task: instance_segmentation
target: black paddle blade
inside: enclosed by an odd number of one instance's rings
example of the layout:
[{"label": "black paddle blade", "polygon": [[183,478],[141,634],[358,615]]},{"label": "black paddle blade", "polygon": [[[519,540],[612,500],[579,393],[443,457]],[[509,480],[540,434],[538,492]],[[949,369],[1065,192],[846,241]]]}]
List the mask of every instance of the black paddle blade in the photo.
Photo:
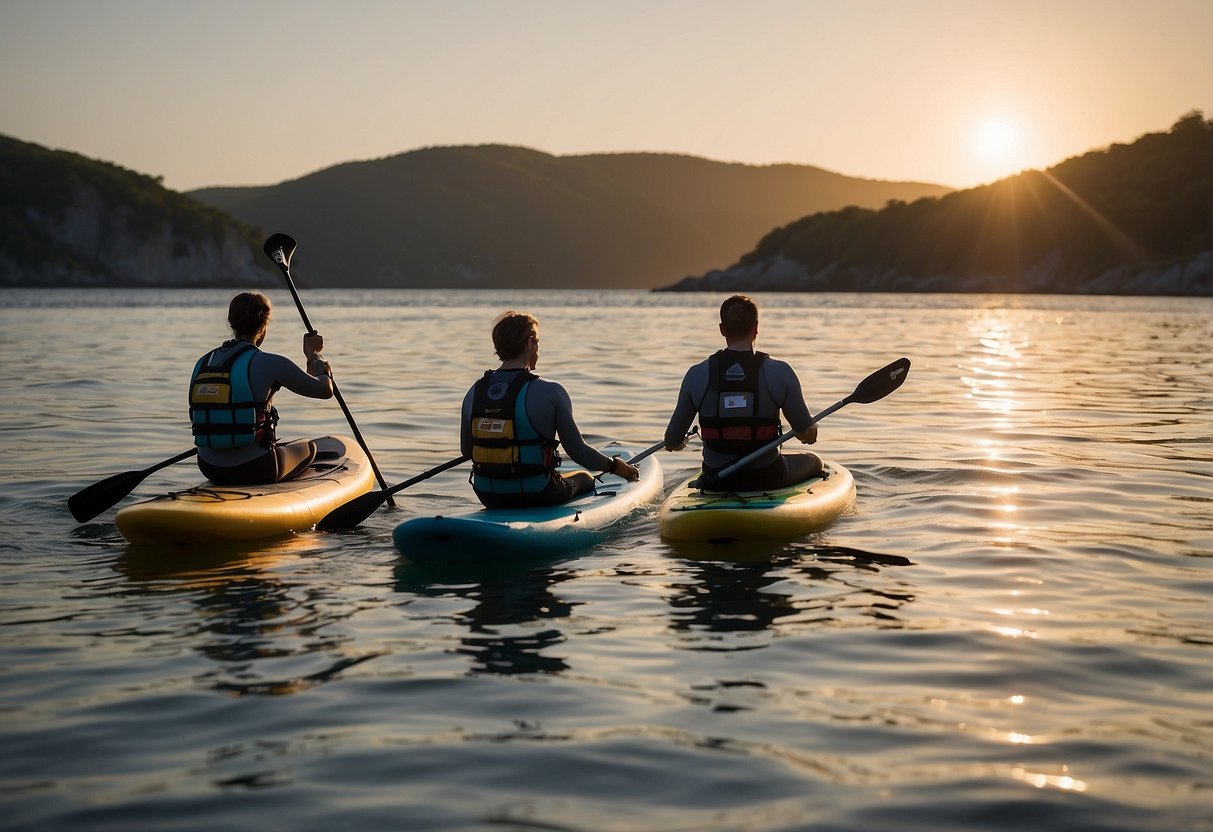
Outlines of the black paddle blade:
[{"label": "black paddle blade", "polygon": [[292,255],[297,246],[296,241],[289,235],[281,232],[271,235],[265,242],[263,248],[264,253],[285,272],[289,268]]},{"label": "black paddle blade", "polygon": [[870,375],[858,384],[854,391],[848,398],[851,402],[862,403],[870,403],[880,400],[894,391],[903,384],[908,374],[911,364],[908,358],[903,357]]},{"label": "black paddle blade", "polygon": [[359,525],[378,509],[391,495],[389,491],[372,491],[355,498],[339,506],[331,511],[316,524],[316,528],[321,531],[332,531],[350,529]]},{"label": "black paddle blade", "polygon": [[77,522],[85,522],[95,517],[114,505],[128,495],[148,474],[144,471],[127,471],[88,486],[70,497],[67,503],[70,512]]},{"label": "black paddle blade", "polygon": [[398,484],[384,490],[369,492],[344,503],[331,511],[317,523],[316,528],[322,531],[332,531],[352,528],[360,524],[395,493],[468,461],[471,457],[461,456],[452,459]]},{"label": "black paddle blade", "polygon": [[69,510],[74,518],[80,523],[91,519],[120,501],[152,473],[168,466],[197,454],[198,449],[195,447],[147,468],[140,470],[128,471],[114,475],[91,485],[71,496],[67,501]]}]

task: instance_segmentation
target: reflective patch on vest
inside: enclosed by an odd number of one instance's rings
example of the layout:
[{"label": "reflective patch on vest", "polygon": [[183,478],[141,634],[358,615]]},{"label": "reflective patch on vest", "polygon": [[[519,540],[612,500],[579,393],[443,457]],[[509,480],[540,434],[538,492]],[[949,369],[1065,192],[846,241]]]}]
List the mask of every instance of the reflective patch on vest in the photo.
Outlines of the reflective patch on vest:
[{"label": "reflective patch on vest", "polygon": [[735,363],[725,371],[724,376],[727,381],[744,381],[747,377],[744,367],[739,363]]}]

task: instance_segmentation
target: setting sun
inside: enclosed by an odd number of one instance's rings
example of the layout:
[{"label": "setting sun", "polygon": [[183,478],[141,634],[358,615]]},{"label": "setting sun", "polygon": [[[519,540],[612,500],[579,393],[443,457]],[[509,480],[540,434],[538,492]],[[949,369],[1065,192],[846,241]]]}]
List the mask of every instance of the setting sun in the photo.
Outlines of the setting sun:
[{"label": "setting sun", "polygon": [[1014,160],[1020,148],[1020,130],[1015,124],[1003,117],[989,119],[980,124],[974,132],[975,147],[979,155],[987,162],[1008,163]]}]

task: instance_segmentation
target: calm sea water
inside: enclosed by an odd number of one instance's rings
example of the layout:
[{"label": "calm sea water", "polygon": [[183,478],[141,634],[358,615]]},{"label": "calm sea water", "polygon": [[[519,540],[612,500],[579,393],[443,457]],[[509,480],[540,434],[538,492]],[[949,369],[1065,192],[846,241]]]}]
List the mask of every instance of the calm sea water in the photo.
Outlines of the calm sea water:
[{"label": "calm sea water", "polygon": [[[712,555],[662,543],[651,513],[610,543],[557,562],[450,571],[408,562],[392,549],[390,529],[409,515],[467,507],[471,490],[459,469],[420,484],[351,534],[307,534],[223,551],[127,547],[107,514],[77,526],[64,508],[69,494],[114,472],[145,467],[189,447],[184,397],[189,364],[222,336],[228,291],[0,291],[0,560],[3,564],[0,801],[8,830],[410,829],[729,830],[1213,829],[1213,300],[1048,297],[763,295],[760,347],[794,364],[816,411],[846,396],[867,373],[905,354],[914,362],[908,383],[881,403],[848,406],[822,422],[819,450],[852,469],[860,492],[855,513],[804,540]],[[684,368],[717,347],[716,296],[606,293],[302,292],[346,399],[390,483],[454,457],[462,392],[492,360],[487,330],[503,308],[528,309],[542,320],[541,372],[567,386],[587,436],[644,445],[659,441]],[[338,407],[280,395],[283,437],[349,432]],[[302,328],[289,295],[279,291],[267,349],[298,355]],[[133,496],[185,486],[200,478],[188,462],[152,475]],[[697,464],[690,451],[662,456],[668,487]]]}]

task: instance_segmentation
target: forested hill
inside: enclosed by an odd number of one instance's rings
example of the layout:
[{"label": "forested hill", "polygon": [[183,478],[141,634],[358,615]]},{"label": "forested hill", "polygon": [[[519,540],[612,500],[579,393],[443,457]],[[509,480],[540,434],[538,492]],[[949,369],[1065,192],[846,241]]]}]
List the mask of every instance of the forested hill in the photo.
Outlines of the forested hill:
[{"label": "forested hill", "polygon": [[877,207],[892,199],[912,200],[949,191],[941,186],[856,179],[809,166],[729,164],[683,155],[635,153],[603,155],[557,156],[521,147],[487,145],[425,148],[378,160],[347,163],[269,187],[202,189],[189,194],[269,231],[288,231],[299,241],[296,273],[314,285],[349,286],[526,288],[543,287],[651,288],[670,278],[734,260],[768,229],[805,214],[850,205]]},{"label": "forested hill", "polygon": [[1179,120],[1169,132],[1149,134],[1128,145],[1120,144],[1072,158],[1044,171],[1031,171],[982,187],[912,202],[894,201],[878,211],[855,206],[808,216],[770,232],[732,267],[687,279],[666,288],[681,291],[913,291],[1213,295],[1213,124],[1196,111]]},{"label": "forested hill", "polygon": [[0,286],[245,286],[265,283],[273,268],[259,251],[262,234],[220,211],[165,188],[154,178],[65,151],[55,151],[0,134]]}]

